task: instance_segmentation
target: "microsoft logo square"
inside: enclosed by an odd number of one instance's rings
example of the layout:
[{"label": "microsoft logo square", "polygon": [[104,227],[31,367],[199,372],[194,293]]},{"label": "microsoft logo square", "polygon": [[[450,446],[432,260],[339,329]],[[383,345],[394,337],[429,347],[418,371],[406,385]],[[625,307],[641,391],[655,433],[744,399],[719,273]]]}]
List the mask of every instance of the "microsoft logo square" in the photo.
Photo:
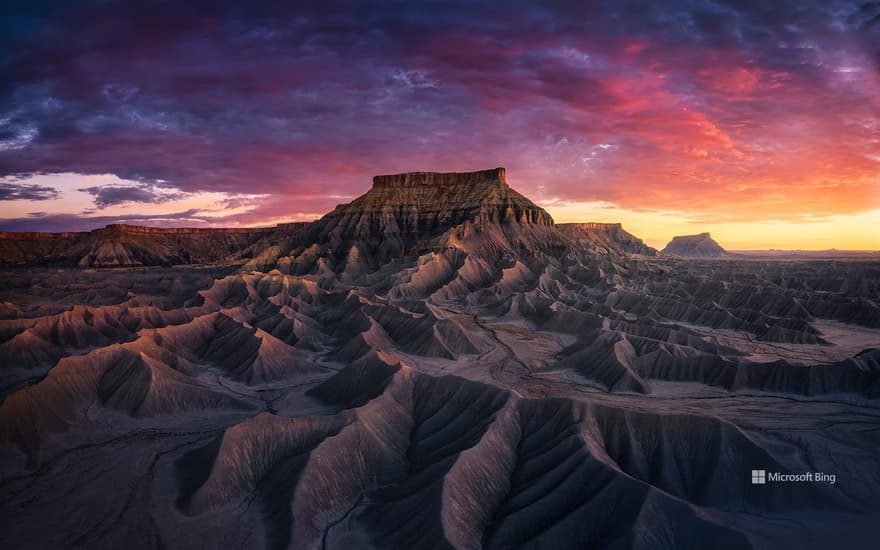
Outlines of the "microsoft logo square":
[{"label": "microsoft logo square", "polygon": [[751,470],[751,484],[766,484],[766,470]]}]

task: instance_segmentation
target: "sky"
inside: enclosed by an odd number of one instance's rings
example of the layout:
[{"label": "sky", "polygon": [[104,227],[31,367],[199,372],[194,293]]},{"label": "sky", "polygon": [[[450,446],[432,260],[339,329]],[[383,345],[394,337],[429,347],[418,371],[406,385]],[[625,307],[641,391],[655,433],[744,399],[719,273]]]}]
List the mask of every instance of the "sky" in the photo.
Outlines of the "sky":
[{"label": "sky", "polygon": [[0,11],[0,230],[50,231],[87,230],[118,222],[163,226],[260,226],[315,218],[369,190],[372,175],[411,171],[465,171],[505,166],[510,185],[548,210],[557,221],[617,221],[652,245],[662,247],[672,236],[709,231],[727,249],[880,249],[880,2],[870,1],[505,2],[282,2],[45,2],[38,0]]}]

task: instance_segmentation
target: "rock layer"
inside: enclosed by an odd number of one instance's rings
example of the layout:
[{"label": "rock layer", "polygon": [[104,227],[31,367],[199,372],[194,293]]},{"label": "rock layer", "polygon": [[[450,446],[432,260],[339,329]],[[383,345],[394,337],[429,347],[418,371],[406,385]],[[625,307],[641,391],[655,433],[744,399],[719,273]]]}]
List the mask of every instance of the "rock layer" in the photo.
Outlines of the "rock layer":
[{"label": "rock layer", "polygon": [[557,228],[564,234],[573,239],[581,246],[603,248],[620,253],[656,256],[657,250],[645,244],[643,240],[624,230],[621,223],[592,223],[573,223],[557,224]]}]

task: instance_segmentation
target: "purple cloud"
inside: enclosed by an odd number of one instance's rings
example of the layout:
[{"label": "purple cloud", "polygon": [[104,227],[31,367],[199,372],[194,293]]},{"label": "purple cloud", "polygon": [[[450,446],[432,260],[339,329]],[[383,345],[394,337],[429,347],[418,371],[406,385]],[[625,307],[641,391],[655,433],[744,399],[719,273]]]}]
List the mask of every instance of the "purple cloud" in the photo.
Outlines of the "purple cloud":
[{"label": "purple cloud", "polygon": [[94,203],[99,208],[105,208],[109,206],[125,203],[160,203],[173,201],[181,199],[185,194],[161,189],[153,185],[147,184],[133,187],[107,185],[103,186],[96,186],[80,189],[79,191],[88,193],[94,196]]},{"label": "purple cloud", "polygon": [[35,201],[49,200],[58,198],[59,194],[58,190],[51,187],[32,184],[21,184],[0,182],[0,201],[24,200]]},{"label": "purple cloud", "polygon": [[[534,198],[608,201],[628,208],[691,209],[723,215],[732,207],[741,218],[766,216],[760,205],[781,193],[783,217],[799,212],[855,212],[869,207],[870,175],[877,173],[876,113],[880,111],[880,27],[875,22],[878,3],[824,2],[694,2],[552,3],[513,2],[500,12],[493,3],[455,2],[438,5],[370,3],[301,3],[227,10],[196,2],[158,12],[130,4],[87,3],[9,17],[0,31],[0,176],[39,172],[107,173],[146,184],[158,181],[179,193],[218,192],[272,196],[246,217],[252,221],[330,210],[343,197],[365,192],[373,174],[412,170],[465,170],[505,164],[516,187]],[[112,187],[94,191],[98,207],[122,201],[148,202],[157,198],[148,187]],[[736,190],[758,180],[766,182],[749,196]],[[795,188],[815,180],[803,193]]]}]

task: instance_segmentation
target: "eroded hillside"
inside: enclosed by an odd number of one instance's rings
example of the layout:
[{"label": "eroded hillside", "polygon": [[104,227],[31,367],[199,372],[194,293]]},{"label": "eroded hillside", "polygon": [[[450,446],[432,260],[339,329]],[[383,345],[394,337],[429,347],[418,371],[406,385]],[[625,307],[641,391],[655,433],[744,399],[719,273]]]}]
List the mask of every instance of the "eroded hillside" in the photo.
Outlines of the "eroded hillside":
[{"label": "eroded hillside", "polygon": [[[117,270],[99,282],[90,271],[22,269],[5,272],[0,340],[3,402],[0,406],[0,512],[11,524],[0,536],[9,547],[123,546],[314,548],[569,547],[594,548],[717,548],[857,547],[878,520],[880,420],[880,265],[870,261],[687,260],[659,257],[622,229],[555,225],[548,214],[508,186],[500,169],[466,174],[420,173],[377,177],[372,190],[283,241],[268,244],[241,270]],[[785,472],[836,472],[837,484],[750,485],[751,469]],[[43,529],[45,516],[57,518],[51,530]]]}]

